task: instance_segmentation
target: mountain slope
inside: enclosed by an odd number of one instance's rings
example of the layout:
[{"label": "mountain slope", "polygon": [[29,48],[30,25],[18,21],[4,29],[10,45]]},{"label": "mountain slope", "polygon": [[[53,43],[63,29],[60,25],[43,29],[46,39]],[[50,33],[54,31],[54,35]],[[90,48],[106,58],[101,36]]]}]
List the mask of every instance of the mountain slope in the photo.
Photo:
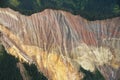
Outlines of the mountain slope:
[{"label": "mountain slope", "polygon": [[52,9],[63,10],[68,11],[74,14],[81,15],[81,16],[86,18],[90,20],[104,19],[109,18],[120,16],[120,1],[118,0],[98,0],[100,1],[96,0],[63,0],[65,1],[61,0],[0,0],[0,7],[9,7],[22,13],[26,15],[30,15],[36,12],[43,11],[45,9]]},{"label": "mountain slope", "polygon": [[55,10],[47,9],[42,12],[33,14],[34,15],[28,16],[22,15],[19,13],[12,10],[8,8],[0,8],[0,22],[1,40],[7,51],[11,54],[17,57],[21,60],[25,61],[29,63],[35,63],[38,68],[41,71],[50,79],[55,80],[79,80],[83,78],[83,74],[78,70],[80,66],[89,71],[94,72],[96,68],[101,71],[101,72],[107,80],[112,79],[112,80],[117,79],[119,78],[118,74],[120,70],[119,68],[120,64],[120,49],[119,51],[120,45],[120,22],[119,24],[120,19],[119,17],[111,19],[93,21],[89,21],[77,15],[73,15],[70,13],[59,10]]}]

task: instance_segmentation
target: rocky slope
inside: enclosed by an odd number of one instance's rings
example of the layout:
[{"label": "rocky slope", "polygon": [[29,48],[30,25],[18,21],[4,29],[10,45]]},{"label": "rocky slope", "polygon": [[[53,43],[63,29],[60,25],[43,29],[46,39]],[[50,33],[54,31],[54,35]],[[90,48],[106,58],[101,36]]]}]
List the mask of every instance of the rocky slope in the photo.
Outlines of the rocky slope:
[{"label": "rocky slope", "polygon": [[21,62],[22,61],[25,61],[31,64],[32,63],[36,64],[39,70],[43,72],[50,80],[78,80],[82,79],[84,75],[80,72],[79,73],[79,68],[80,66],[89,71],[94,72],[97,68],[104,76],[106,80],[118,80],[120,77],[119,78],[120,70],[120,35],[120,19],[119,17],[111,19],[93,21],[89,21],[83,18],[78,15],[73,15],[70,13],[58,10],[55,10],[47,9],[42,12],[33,14],[34,15],[28,16],[22,15],[19,13],[8,8],[0,8],[0,24],[1,40],[7,51],[11,54],[19,58]]}]

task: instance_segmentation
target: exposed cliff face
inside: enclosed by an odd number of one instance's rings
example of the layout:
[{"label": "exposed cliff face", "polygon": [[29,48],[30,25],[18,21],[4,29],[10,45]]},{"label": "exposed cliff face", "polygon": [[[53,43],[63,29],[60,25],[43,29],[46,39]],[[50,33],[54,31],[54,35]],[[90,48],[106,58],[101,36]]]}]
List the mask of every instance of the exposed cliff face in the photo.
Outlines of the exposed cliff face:
[{"label": "exposed cliff face", "polygon": [[11,54],[17,57],[21,60],[25,61],[29,63],[35,63],[39,70],[43,72],[49,79],[54,80],[78,80],[82,79],[83,75],[81,75],[83,74],[78,72],[78,67],[80,66],[87,70],[94,72],[97,67],[101,72],[105,76],[106,80],[110,80],[110,79],[114,80],[119,78],[118,73],[120,73],[120,22],[120,17],[116,18],[104,20],[90,21],[86,20],[79,16],[75,16],[67,12],[54,10],[44,10],[43,12],[32,14],[34,15],[29,16],[25,16],[18,13],[8,8],[0,8],[0,24],[1,40],[7,51]]}]

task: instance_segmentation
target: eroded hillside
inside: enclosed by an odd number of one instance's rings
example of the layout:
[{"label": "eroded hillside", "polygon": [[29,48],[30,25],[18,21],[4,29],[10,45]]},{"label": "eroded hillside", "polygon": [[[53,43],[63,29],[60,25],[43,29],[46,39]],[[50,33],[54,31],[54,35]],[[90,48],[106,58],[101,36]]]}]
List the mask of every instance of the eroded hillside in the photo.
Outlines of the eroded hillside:
[{"label": "eroded hillside", "polygon": [[2,43],[5,47],[8,52],[9,53],[20,59],[20,61],[24,61],[30,63],[35,63],[39,70],[43,72],[49,79],[54,80],[78,80],[82,79],[84,75],[80,72],[78,68],[81,66],[82,67],[86,70],[93,72],[97,69],[103,74],[106,79],[107,80],[112,79],[112,80],[116,79],[120,79],[118,75],[120,71],[120,25],[119,27],[120,23],[119,24],[120,19],[119,17],[111,19],[93,21],[89,21],[77,15],[73,15],[70,13],[59,10],[55,10],[47,9],[42,12],[33,14],[34,15],[28,16],[22,15],[19,13],[12,10],[8,8],[0,8],[0,25],[1,39]]}]

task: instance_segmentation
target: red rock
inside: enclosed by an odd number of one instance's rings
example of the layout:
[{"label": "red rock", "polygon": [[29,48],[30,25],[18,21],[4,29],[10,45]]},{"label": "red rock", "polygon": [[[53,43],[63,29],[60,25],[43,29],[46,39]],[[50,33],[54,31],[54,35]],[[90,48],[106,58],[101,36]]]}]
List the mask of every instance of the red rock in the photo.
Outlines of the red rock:
[{"label": "red rock", "polygon": [[[83,67],[83,68],[87,70],[94,71],[96,67],[100,70],[103,75],[108,75],[104,77],[107,79],[105,80],[109,80],[114,73],[113,79],[111,80],[117,79],[116,73],[119,73],[120,59],[120,18],[118,17],[110,19],[103,20],[89,21],[83,18],[78,15],[73,15],[70,13],[64,11],[47,9],[39,13],[36,13],[30,16],[26,16],[19,13],[8,8],[0,8],[0,30],[2,34],[1,36],[1,40],[7,51],[11,54],[15,56],[17,56],[30,63],[35,63],[40,71],[42,71],[49,79],[56,80],[78,80],[82,78],[81,72],[80,75],[77,70],[77,65],[79,65]],[[110,70],[114,70],[113,71],[112,73],[108,73],[106,67],[104,67],[104,64],[108,66]],[[84,66],[85,63],[89,63],[85,65]],[[57,70],[57,67],[59,69],[61,70]]]}]

